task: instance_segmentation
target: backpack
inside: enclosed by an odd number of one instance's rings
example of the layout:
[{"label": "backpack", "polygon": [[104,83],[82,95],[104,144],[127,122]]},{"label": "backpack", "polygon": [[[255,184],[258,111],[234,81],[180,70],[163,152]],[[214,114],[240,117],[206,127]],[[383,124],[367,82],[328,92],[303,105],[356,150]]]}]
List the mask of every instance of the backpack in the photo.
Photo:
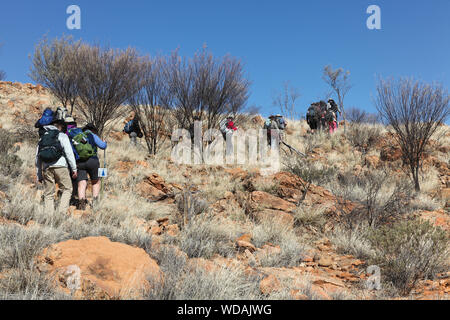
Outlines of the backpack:
[{"label": "backpack", "polygon": [[278,126],[280,130],[284,130],[286,127],[286,123],[283,117],[280,117],[276,119]]},{"label": "backpack", "polygon": [[219,128],[222,133],[226,132],[227,128],[227,119],[223,119],[219,124]]},{"label": "backpack", "polygon": [[51,130],[47,130],[42,136],[38,144],[38,157],[44,162],[48,163],[52,163],[58,161],[63,155],[63,149],[58,138],[60,131],[55,129]]},{"label": "backpack", "polygon": [[85,161],[97,154],[95,148],[89,141],[88,135],[92,133],[88,130],[83,132],[80,128],[74,128],[69,130],[69,136],[71,139],[72,144],[78,155],[80,161]]},{"label": "backpack", "polygon": [[317,116],[316,113],[316,108],[312,105],[308,108],[307,113],[307,117],[314,118]]},{"label": "backpack", "polygon": [[56,111],[54,116],[56,120],[63,121],[70,115],[66,107],[61,106],[59,107],[58,107]]},{"label": "backpack", "polygon": [[131,120],[127,122],[124,127],[123,131],[128,134],[132,132],[133,120]]},{"label": "backpack", "polygon": [[329,109],[326,113],[325,118],[326,121],[331,122],[335,120],[335,115],[333,111],[331,110],[333,109]]},{"label": "backpack", "polygon": [[39,125],[44,126],[49,125],[52,121],[54,116],[54,112],[49,108],[46,108],[43,113],[43,114],[39,120],[39,122],[38,120]]}]

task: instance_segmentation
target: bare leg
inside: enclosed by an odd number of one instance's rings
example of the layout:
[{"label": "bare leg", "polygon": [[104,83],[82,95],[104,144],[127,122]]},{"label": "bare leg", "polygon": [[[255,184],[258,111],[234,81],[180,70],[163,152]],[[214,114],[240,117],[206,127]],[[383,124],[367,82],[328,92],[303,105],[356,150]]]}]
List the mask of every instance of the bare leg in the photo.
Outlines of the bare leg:
[{"label": "bare leg", "polygon": [[87,182],[86,180],[82,180],[78,182],[78,196],[79,200],[84,199],[86,198],[86,194]]},{"label": "bare leg", "polygon": [[100,180],[93,180],[91,181],[93,190],[92,189],[93,194],[93,198],[97,198],[99,194],[101,185]]}]

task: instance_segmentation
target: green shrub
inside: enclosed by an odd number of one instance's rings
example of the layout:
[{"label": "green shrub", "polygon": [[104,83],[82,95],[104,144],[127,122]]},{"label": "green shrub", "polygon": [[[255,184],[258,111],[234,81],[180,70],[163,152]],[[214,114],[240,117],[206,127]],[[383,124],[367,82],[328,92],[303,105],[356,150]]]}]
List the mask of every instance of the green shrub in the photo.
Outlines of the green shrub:
[{"label": "green shrub", "polygon": [[390,226],[385,226],[375,230],[369,235],[369,239],[376,250],[376,256],[371,263],[379,265],[382,269],[382,275],[387,281],[392,283],[403,294],[408,294],[414,287],[418,280],[425,278],[432,278],[438,272],[445,270],[446,266],[446,261],[449,251],[448,249],[449,241],[445,232],[441,229],[433,226],[428,222],[420,220],[398,222]]}]

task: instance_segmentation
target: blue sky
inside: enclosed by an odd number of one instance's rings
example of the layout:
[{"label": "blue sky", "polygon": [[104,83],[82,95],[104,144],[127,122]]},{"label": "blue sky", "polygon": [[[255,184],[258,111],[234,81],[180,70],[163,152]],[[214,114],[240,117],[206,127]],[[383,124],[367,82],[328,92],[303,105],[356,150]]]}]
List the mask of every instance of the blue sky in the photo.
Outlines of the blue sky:
[{"label": "blue sky", "polygon": [[[428,82],[440,81],[449,89],[450,79],[450,0],[419,1],[415,0],[326,0],[304,1],[228,0],[154,1],[146,0],[111,1],[99,0],[94,1],[74,0],[41,1],[21,0],[17,1],[3,1],[0,8],[0,42],[3,46],[0,50],[0,69],[6,70],[8,81],[31,82],[28,76],[30,63],[29,56],[38,40],[45,34],[52,38],[64,34],[69,34],[90,42],[97,42],[115,47],[134,46],[144,53],[169,53],[178,47],[182,55],[191,55],[205,44],[216,55],[221,56],[228,53],[241,59],[252,83],[249,105],[261,106],[263,115],[279,111],[271,105],[274,92],[280,89],[284,81],[288,81],[300,90],[299,111],[304,112],[309,104],[323,97],[328,89],[322,78],[322,68],[328,64],[350,70],[353,87],[348,94],[345,103],[346,107],[354,106],[373,112],[373,98],[377,76],[412,76]],[[81,7],[81,30],[67,30],[66,25],[66,9],[71,3]],[[370,30],[366,28],[367,7],[374,4],[381,8],[381,30]]]}]

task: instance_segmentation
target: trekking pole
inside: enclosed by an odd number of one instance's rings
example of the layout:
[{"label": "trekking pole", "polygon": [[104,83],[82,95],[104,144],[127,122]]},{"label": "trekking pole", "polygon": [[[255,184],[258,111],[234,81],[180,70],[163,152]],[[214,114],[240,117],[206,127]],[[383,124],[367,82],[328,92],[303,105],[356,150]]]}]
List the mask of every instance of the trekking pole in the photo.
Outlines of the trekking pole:
[{"label": "trekking pole", "polygon": [[[103,199],[103,195],[105,194],[103,194],[104,182],[103,184],[104,177],[102,177],[101,182],[101,188],[100,195],[101,199]],[[104,149],[104,157],[103,161],[104,163],[103,168],[106,168],[106,149]]]},{"label": "trekking pole", "polygon": [[303,153],[297,150],[291,146],[286,143],[287,142],[282,141],[282,142],[285,146],[289,148],[289,150],[296,152],[297,154],[301,156],[306,157],[306,154]]}]

